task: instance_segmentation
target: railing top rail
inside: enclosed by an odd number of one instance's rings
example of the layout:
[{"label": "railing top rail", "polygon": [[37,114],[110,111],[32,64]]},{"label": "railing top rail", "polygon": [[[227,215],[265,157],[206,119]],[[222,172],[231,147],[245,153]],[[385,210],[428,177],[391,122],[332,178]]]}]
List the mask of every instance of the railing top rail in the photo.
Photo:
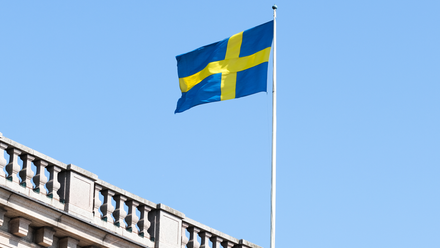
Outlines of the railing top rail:
[{"label": "railing top rail", "polygon": [[183,220],[183,221],[191,226],[194,226],[204,231],[206,231],[215,235],[225,240],[227,240],[238,244],[239,241],[240,240],[231,236],[221,232],[210,227],[201,223],[191,219],[187,217],[186,216]]},{"label": "railing top rail", "polygon": [[129,198],[138,202],[146,205],[152,208],[156,208],[157,206],[158,205],[154,203],[136,195],[120,188],[104,181],[100,179],[95,180],[95,184],[97,184],[103,187],[104,188],[109,189],[117,193],[118,194],[123,195]]},{"label": "railing top rail", "polygon": [[99,179],[97,175],[84,169],[79,167],[72,164],[66,164],[48,156],[28,147],[21,144],[17,142],[5,137],[0,132],[0,142],[4,143],[9,146],[7,147],[10,148],[16,148],[24,152],[33,156],[37,159],[40,159],[45,161],[52,165],[58,166],[59,167],[65,170],[72,170],[91,179],[95,180]]},{"label": "railing top rail", "polygon": [[[50,157],[35,150],[21,144],[8,138],[4,137],[2,133],[0,133],[0,142],[5,143],[10,148],[16,148],[39,159],[46,161],[50,164],[55,165],[61,168],[66,170],[70,170],[74,171],[95,181],[95,183],[113,191],[117,193],[128,197],[129,198],[156,209],[157,205],[156,204],[143,198],[129,192],[111,184],[99,179],[97,175],[84,169],[73,164],[66,164]],[[173,211],[170,210],[172,214]]]},{"label": "railing top rail", "polygon": [[225,240],[227,240],[237,244],[243,244],[252,248],[263,248],[259,246],[248,241],[241,239],[240,240],[210,227],[191,219],[187,217],[183,218],[183,222],[189,224],[190,226],[194,226],[202,230],[208,232],[221,238]]},{"label": "railing top rail", "polygon": [[185,214],[172,208],[161,203],[159,203],[156,208],[159,209],[163,210],[169,213],[179,217],[183,219],[185,218]]},{"label": "railing top rail", "polygon": [[87,177],[95,181],[98,180],[98,176],[95,174],[84,169],[73,164],[68,164],[66,169],[68,170],[75,171],[77,173]]},{"label": "railing top rail", "polygon": [[242,239],[240,239],[239,244],[243,244],[252,248],[263,248],[246,240]]},{"label": "railing top rail", "polygon": [[62,168],[63,169],[67,169],[67,164],[65,164],[48,156],[41,153],[21,144],[5,137],[0,133],[0,142],[2,142],[8,145],[8,148],[12,148],[10,147],[16,148],[29,154],[39,159],[41,159],[52,164]]}]

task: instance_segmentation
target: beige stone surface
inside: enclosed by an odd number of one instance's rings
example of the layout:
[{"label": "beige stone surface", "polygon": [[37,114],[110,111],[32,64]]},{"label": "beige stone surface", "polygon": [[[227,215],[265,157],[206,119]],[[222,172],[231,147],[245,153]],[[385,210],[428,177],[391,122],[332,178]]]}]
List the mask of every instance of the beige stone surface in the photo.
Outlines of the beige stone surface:
[{"label": "beige stone surface", "polygon": [[16,236],[20,237],[24,237],[27,236],[29,229],[29,225],[31,222],[31,220],[26,219],[22,217],[17,217],[15,218],[10,220],[9,225],[9,232]]},{"label": "beige stone surface", "polygon": [[38,229],[35,234],[35,242],[40,245],[46,247],[48,247],[52,245],[53,243],[53,235],[55,234],[55,230],[53,228],[47,227],[42,227]]}]

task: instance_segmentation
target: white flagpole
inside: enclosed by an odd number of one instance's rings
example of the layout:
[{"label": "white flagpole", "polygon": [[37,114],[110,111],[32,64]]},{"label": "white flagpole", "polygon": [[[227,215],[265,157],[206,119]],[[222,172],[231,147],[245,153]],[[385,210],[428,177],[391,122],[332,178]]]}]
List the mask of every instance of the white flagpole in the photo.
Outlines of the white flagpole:
[{"label": "white flagpole", "polygon": [[271,194],[271,216],[270,239],[270,248],[275,248],[275,236],[276,198],[276,126],[277,128],[276,121],[276,12],[277,6],[273,5],[274,28],[273,41],[273,95],[272,130],[272,161]]}]

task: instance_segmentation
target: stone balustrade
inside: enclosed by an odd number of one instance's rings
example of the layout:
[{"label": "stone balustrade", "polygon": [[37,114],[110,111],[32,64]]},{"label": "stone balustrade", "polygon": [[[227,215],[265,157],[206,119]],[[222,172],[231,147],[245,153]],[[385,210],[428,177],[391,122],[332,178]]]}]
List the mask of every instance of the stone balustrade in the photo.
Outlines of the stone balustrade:
[{"label": "stone balustrade", "polygon": [[[260,247],[245,240],[241,239],[239,240],[235,238],[211,228],[198,222],[188,218],[184,218],[182,222],[182,241],[181,248],[223,248],[260,248]],[[185,232],[189,232],[189,238],[185,236]],[[201,242],[197,241],[200,237]]]},{"label": "stone balustrade", "polygon": [[[7,231],[14,236],[34,242],[43,247],[48,247],[57,241],[57,248],[72,247],[127,247],[172,248],[258,248],[260,247],[244,240],[239,240],[188,218],[182,213],[163,204],[156,204],[101,180],[94,174],[72,164],[65,164],[20,144],[5,137],[0,132],[0,226],[7,221]],[[32,205],[32,211],[28,211],[23,205]],[[13,195],[18,199],[10,200]],[[7,161],[5,153],[9,155]]]},{"label": "stone balustrade", "polygon": [[[151,225],[149,218],[149,214],[152,210],[156,209],[157,205],[147,200],[105,182],[101,180],[97,179],[94,185],[94,196],[93,213],[94,223],[121,233],[130,233],[134,237],[146,239],[152,239],[152,237],[148,231]],[[112,199],[117,203],[114,207],[112,204]],[[100,195],[102,195],[103,201],[100,200]],[[125,206],[127,206],[128,211],[125,210]]]},{"label": "stone balustrade", "polygon": [[[64,209],[64,200],[59,194],[61,186],[60,181],[60,172],[68,170],[68,165],[67,165],[13,141],[0,135],[0,185],[5,186],[23,194],[30,196],[60,209]],[[6,161],[4,154],[5,150],[9,157],[9,161]],[[32,162],[36,168],[35,175],[32,169]]]}]

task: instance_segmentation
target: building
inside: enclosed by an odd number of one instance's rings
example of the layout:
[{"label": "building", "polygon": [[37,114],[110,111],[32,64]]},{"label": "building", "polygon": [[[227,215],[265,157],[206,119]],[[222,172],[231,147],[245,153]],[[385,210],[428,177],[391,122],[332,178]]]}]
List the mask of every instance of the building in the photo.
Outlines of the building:
[{"label": "building", "polygon": [[[247,248],[261,248],[256,245],[242,239],[237,239],[186,217],[183,213],[162,204],[156,204],[101,180],[94,174],[72,164],[65,164],[5,137],[0,132],[0,248],[12,247],[35,248],[43,247],[60,248],[121,248]],[[33,164],[36,168],[36,173],[31,169]],[[5,150],[9,157],[8,162],[5,156]],[[115,207],[112,203],[112,199],[116,202]]]}]

